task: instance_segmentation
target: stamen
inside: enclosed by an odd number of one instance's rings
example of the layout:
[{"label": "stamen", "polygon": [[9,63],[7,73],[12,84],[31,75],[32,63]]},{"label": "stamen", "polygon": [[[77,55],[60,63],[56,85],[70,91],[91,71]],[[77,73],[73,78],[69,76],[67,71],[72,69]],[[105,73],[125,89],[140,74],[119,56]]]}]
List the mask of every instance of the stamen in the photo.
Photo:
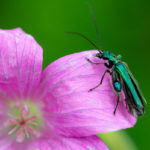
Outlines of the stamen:
[{"label": "stamen", "polygon": [[4,125],[6,127],[8,127],[12,125],[16,125],[20,123],[14,120],[9,119],[11,120],[6,121]]},{"label": "stamen", "polygon": [[8,116],[16,120],[19,119],[17,117],[12,115],[13,114],[8,113]]},{"label": "stamen", "polygon": [[40,136],[40,133],[35,130],[27,125],[26,126],[27,130],[32,134],[38,137]]},{"label": "stamen", "polygon": [[37,116],[33,116],[27,119],[25,120],[28,121],[29,121],[37,119]]},{"label": "stamen", "polygon": [[17,130],[16,139],[17,142],[21,142],[24,141],[25,137],[25,133],[23,131],[23,127],[20,127],[18,131]]},{"label": "stamen", "polygon": [[8,112],[8,117],[11,118],[7,120],[4,125],[6,127],[10,127],[15,125],[16,126],[12,128],[8,133],[8,135],[13,135],[11,134],[16,133],[16,141],[18,142],[22,142],[26,139],[24,138],[29,138],[30,136],[31,135],[37,137],[39,137],[41,135],[40,132],[39,132],[30,126],[34,125],[38,126],[38,123],[33,121],[39,118],[35,115],[28,117],[26,116],[29,116],[29,112],[30,112],[28,105],[21,105],[19,104],[16,106],[20,113],[20,117],[17,117],[9,113]]},{"label": "stamen", "polygon": [[8,135],[10,135],[16,131],[19,126],[14,127],[12,130],[11,129],[8,133]]},{"label": "stamen", "polygon": [[25,128],[25,134],[27,138],[29,138],[29,134],[27,128]]},{"label": "stamen", "polygon": [[28,105],[25,105],[24,108],[24,112],[25,110],[24,115],[27,116],[28,116],[30,112]]},{"label": "stamen", "polygon": [[28,122],[32,125],[33,125],[37,126],[38,124],[38,123],[30,121]]},{"label": "stamen", "polygon": [[16,136],[20,136],[21,133],[22,135],[23,131],[23,126],[20,126],[19,130],[17,132]]}]

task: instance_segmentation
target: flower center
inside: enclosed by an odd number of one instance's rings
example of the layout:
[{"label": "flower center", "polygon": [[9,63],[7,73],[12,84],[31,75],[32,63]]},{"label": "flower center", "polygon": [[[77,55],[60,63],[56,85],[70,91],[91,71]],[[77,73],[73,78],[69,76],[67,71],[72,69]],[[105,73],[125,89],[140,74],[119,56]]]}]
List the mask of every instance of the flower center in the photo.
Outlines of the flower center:
[{"label": "flower center", "polygon": [[28,104],[20,104],[10,105],[10,112],[8,112],[8,118],[4,124],[5,128],[9,129],[8,130],[8,135],[15,135],[16,137],[16,141],[18,142],[22,142],[26,139],[29,139],[31,137],[40,137],[41,134],[39,130],[40,129],[42,125],[42,121],[40,113],[38,109],[35,104],[30,103],[26,103]]}]

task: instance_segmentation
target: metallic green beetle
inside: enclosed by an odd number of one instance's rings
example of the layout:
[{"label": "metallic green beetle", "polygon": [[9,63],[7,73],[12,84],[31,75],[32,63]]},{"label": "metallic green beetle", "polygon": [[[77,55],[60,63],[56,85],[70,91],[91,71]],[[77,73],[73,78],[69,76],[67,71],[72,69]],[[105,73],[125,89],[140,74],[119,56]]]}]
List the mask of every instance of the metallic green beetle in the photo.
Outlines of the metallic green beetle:
[{"label": "metallic green beetle", "polygon": [[[126,64],[120,60],[121,56],[116,56],[112,54],[108,51],[103,51],[99,50],[99,53],[96,54],[96,58],[97,57],[104,60],[108,60],[108,63],[104,63],[104,64],[107,68],[102,77],[99,84],[93,88],[88,91],[92,91],[97,88],[102,84],[105,74],[108,73],[112,76],[112,81],[114,89],[116,92],[118,96],[117,102],[116,106],[114,110],[114,114],[115,114],[119,103],[121,98],[121,91],[123,90],[125,97],[126,104],[129,112],[135,116],[142,116],[144,113],[145,112],[144,101],[146,102],[146,101],[142,94],[136,81]],[[98,64],[99,63],[95,63],[88,59],[87,59],[90,63],[94,64]],[[110,70],[111,68],[111,72]]]}]

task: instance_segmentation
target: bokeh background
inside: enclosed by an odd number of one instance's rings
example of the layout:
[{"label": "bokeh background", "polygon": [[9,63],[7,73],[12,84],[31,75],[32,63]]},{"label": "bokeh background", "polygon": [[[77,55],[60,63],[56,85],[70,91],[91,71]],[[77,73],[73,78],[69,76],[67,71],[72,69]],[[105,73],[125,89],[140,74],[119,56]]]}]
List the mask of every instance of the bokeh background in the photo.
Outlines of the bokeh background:
[{"label": "bokeh background", "polygon": [[139,118],[137,123],[134,128],[128,129],[124,131],[111,133],[100,135],[111,150],[146,150],[150,149],[149,136],[150,138],[150,107],[149,103],[150,95],[150,1],[146,0],[42,0],[0,0],[0,28],[7,29],[21,27],[24,31],[33,35],[38,42],[44,49],[44,68],[53,61],[65,55],[85,50],[93,49],[93,47],[86,41],[80,37],[75,35],[67,35],[63,33],[66,31],[74,31],[82,33],[98,45],[97,37],[91,14],[86,3],[89,2],[93,9],[96,19],[97,25],[99,30],[102,48],[105,50],[109,50],[117,55],[120,54],[123,56],[123,61],[127,62],[132,72],[138,81],[145,97],[148,103],[146,107],[146,113],[143,117]]}]

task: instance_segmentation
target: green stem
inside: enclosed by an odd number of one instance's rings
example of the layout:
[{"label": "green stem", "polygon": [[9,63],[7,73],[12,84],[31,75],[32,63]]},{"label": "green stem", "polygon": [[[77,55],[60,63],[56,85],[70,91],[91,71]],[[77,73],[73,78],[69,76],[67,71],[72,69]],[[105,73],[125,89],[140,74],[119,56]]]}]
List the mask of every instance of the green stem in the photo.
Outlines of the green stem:
[{"label": "green stem", "polygon": [[109,148],[111,150],[138,150],[137,148],[130,137],[129,137],[125,131],[119,131],[117,132],[113,132],[105,133],[97,135],[99,137],[100,137]]}]

